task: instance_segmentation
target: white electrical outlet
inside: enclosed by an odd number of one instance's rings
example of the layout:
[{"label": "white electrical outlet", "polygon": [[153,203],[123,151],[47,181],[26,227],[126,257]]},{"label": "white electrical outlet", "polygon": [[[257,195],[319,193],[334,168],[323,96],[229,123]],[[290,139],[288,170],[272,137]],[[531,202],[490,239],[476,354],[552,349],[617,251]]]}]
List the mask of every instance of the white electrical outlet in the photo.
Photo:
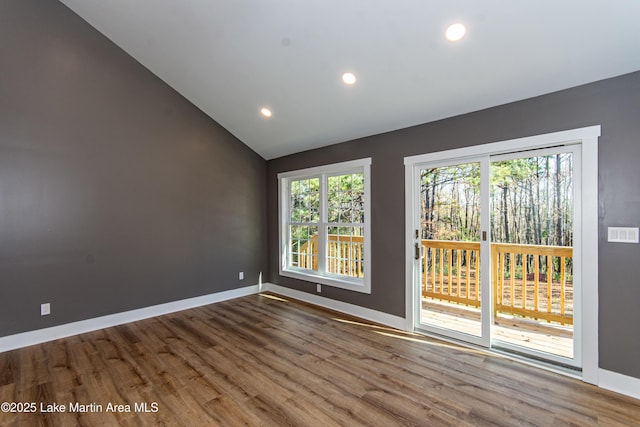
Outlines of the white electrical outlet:
[{"label": "white electrical outlet", "polygon": [[244,272],[239,272],[239,280],[243,280],[244,278]]},{"label": "white electrical outlet", "polygon": [[50,303],[44,303],[42,304],[41,305],[41,316],[49,315],[51,312],[51,308]]},{"label": "white electrical outlet", "polygon": [[321,284],[317,284],[317,292],[320,293],[321,293]]}]

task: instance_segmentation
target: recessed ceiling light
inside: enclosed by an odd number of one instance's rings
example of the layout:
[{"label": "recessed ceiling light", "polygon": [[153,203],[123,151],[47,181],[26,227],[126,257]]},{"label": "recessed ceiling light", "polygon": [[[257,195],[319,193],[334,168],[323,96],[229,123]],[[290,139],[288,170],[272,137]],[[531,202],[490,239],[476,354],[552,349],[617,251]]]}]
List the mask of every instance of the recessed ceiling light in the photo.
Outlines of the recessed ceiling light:
[{"label": "recessed ceiling light", "polygon": [[260,110],[261,114],[266,117],[271,117],[272,115],[272,111],[269,109],[265,107]]},{"label": "recessed ceiling light", "polygon": [[342,79],[345,84],[352,85],[356,82],[356,77],[353,73],[347,72],[342,75]]},{"label": "recessed ceiling light", "polygon": [[447,29],[445,33],[446,38],[450,41],[457,41],[463,38],[466,32],[466,29],[464,25],[459,23],[451,24]]}]

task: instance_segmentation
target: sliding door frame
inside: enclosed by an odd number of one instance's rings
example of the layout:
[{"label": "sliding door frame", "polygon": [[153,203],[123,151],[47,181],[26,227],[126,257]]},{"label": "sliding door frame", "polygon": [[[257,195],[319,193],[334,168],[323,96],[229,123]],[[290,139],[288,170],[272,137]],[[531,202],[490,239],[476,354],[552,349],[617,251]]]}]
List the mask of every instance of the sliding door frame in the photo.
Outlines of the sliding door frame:
[{"label": "sliding door frame", "polygon": [[405,157],[405,239],[406,245],[405,312],[406,330],[414,331],[419,322],[415,310],[418,293],[417,288],[414,284],[420,273],[416,267],[413,255],[415,213],[417,208],[414,193],[417,184],[414,169],[418,164],[450,161],[472,157],[497,155],[508,152],[526,151],[554,146],[581,144],[581,180],[580,209],[582,217],[581,230],[574,230],[581,238],[580,248],[582,255],[581,273],[582,281],[581,314],[581,329],[582,381],[594,384],[598,384],[598,151],[598,138],[601,133],[600,126],[587,127],[455,149],[413,156]]},{"label": "sliding door frame", "polygon": [[[463,341],[479,346],[490,347],[490,327],[492,323],[491,296],[489,289],[491,285],[491,269],[481,267],[479,280],[481,293],[480,306],[480,319],[481,329],[480,336],[466,334],[462,332],[421,323],[420,318],[421,307],[414,303],[414,317],[416,321],[413,329],[436,334]],[[460,157],[442,161],[423,163],[416,163],[412,165],[414,184],[412,193],[415,197],[420,181],[420,171],[425,168],[440,168],[472,163],[478,163],[481,178],[480,183],[480,194],[489,194],[490,186],[489,187],[490,161],[489,156],[483,155],[474,157]],[[477,242],[480,246],[480,259],[476,261],[481,265],[487,265],[490,261],[491,245],[490,238],[482,239],[482,233],[489,237],[490,223],[490,215],[483,212],[489,212],[489,198],[480,197],[480,235]],[[419,229],[420,206],[413,204],[412,231],[414,233]],[[414,302],[421,298],[419,287],[415,285],[414,294]],[[416,278],[420,284],[422,278]],[[415,244],[415,233],[414,238],[411,244]],[[419,269],[415,269],[419,276]]]},{"label": "sliding door frame", "polygon": [[[573,157],[572,177],[573,187],[572,195],[573,201],[573,246],[572,244],[574,268],[573,281],[579,285],[573,287],[573,297],[575,301],[582,301],[582,247],[582,216],[581,212],[582,208],[581,197],[582,193],[581,168],[581,143],[575,143],[524,151],[519,151],[490,156],[490,163],[530,157],[537,157],[562,153],[571,153]],[[582,366],[582,304],[574,304],[573,314],[572,339],[573,358],[568,358],[556,354],[543,352],[529,347],[524,349],[520,346],[491,337],[491,346],[514,352],[520,352],[536,359],[543,360],[573,368]],[[493,235],[490,240],[493,244]]]}]

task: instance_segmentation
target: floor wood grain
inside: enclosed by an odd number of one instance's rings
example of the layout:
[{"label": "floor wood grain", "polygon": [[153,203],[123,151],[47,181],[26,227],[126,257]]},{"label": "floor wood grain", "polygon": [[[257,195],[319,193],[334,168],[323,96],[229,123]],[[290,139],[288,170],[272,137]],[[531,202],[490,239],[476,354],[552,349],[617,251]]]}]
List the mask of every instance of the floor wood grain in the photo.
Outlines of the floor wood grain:
[{"label": "floor wood grain", "polygon": [[[213,425],[286,426],[393,426],[397,425],[514,426],[629,426],[640,425],[640,402],[566,377],[534,368],[493,355],[402,332],[273,295],[254,295],[0,354],[0,402],[38,405],[35,413],[0,413],[0,426],[44,426],[160,425],[209,426]],[[47,412],[40,410],[56,403],[67,412]]]}]

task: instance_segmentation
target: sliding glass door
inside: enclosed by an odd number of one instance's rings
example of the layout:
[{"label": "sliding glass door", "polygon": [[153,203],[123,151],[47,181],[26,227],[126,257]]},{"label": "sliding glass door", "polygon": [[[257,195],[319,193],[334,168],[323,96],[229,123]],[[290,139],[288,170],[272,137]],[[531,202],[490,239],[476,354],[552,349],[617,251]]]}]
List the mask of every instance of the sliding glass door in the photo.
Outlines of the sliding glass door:
[{"label": "sliding glass door", "polygon": [[419,199],[419,218],[415,241],[416,257],[420,263],[419,270],[420,303],[417,313],[420,327],[426,330],[481,344],[486,343],[486,329],[483,325],[487,312],[483,313],[482,289],[484,282],[481,276],[482,268],[481,256],[484,251],[481,242],[483,211],[481,204],[482,198],[481,183],[482,165],[487,161],[480,159],[468,159],[461,163],[419,165],[416,169]]},{"label": "sliding glass door", "polygon": [[514,152],[501,152],[475,157],[454,158],[414,164],[411,178],[412,216],[412,266],[414,273],[414,316],[416,329],[487,347],[492,347],[571,367],[580,367],[578,304],[573,303],[580,297],[580,235],[574,231],[580,229],[580,175],[579,170],[580,144]]},{"label": "sliding glass door", "polygon": [[580,153],[578,145],[491,156],[490,204],[491,208],[491,254],[493,309],[492,335],[494,346],[569,365],[576,365],[575,336],[575,299],[580,282],[575,280],[576,264],[580,262],[574,246],[580,236],[573,229],[580,229],[580,213],[576,198],[579,193],[580,178],[576,166]]}]

